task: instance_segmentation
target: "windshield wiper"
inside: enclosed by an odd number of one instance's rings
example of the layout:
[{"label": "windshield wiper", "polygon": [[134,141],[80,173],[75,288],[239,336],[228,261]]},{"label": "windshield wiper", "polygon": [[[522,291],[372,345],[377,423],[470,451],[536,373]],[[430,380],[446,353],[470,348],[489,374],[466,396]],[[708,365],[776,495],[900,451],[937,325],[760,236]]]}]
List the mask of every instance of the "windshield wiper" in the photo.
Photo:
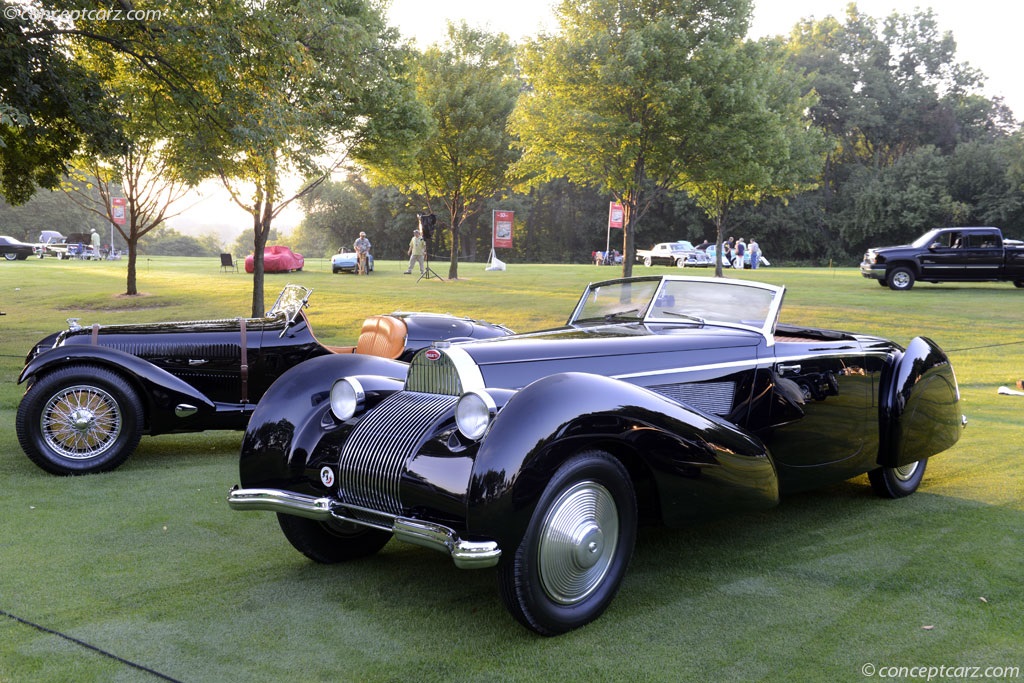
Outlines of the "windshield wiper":
[{"label": "windshield wiper", "polygon": [[700,324],[702,325],[706,324],[704,319],[698,316],[668,310],[661,313],[665,315],[683,318]]}]

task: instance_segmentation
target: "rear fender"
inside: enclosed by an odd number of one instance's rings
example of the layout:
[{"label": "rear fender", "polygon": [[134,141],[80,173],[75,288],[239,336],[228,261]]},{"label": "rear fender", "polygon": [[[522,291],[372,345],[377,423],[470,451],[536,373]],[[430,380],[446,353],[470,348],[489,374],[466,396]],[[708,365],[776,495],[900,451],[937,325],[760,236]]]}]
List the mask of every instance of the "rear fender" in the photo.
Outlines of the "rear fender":
[{"label": "rear fender", "polygon": [[638,498],[648,493],[658,501],[640,500],[640,504],[659,513],[663,522],[672,525],[727,509],[765,509],[778,502],[778,483],[774,466],[763,443],[756,436],[716,417],[691,409],[643,388],[603,376],[581,373],[564,373],[543,378],[522,389],[501,409],[479,447],[472,474],[468,506],[468,529],[498,530],[502,547],[515,547],[524,532],[537,501],[555,470],[571,456],[591,447],[605,450],[624,461],[634,479],[653,483],[643,491],[638,488]]},{"label": "rear fender", "polygon": [[959,406],[960,396],[955,374],[946,354],[930,339],[918,337],[912,340],[903,354],[897,356],[891,372],[881,388],[880,413],[881,428],[878,465],[886,467],[903,466],[939,453],[953,446],[959,439],[966,421]]}]

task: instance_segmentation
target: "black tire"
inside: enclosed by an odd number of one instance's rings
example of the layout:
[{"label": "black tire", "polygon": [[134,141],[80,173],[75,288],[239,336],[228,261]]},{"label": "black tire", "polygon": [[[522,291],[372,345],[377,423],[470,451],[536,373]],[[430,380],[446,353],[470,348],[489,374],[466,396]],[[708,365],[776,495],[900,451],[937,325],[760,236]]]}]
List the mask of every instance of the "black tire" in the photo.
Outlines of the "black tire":
[{"label": "black tire", "polygon": [[615,458],[602,451],[587,451],[571,458],[558,469],[545,488],[534,511],[523,539],[515,550],[502,558],[498,573],[500,591],[506,608],[524,626],[542,635],[557,635],[587,624],[601,615],[617,593],[632,554],[636,538],[637,516],[635,495],[627,471]]},{"label": "black tire", "polygon": [[324,564],[332,564],[374,555],[384,547],[391,538],[391,533],[380,530],[343,522],[327,523],[278,512],[277,518],[282,531],[294,548],[312,560]]},{"label": "black tire", "polygon": [[652,258],[649,256],[645,256],[643,259],[643,266],[648,267],[652,266]]},{"label": "black tire", "polygon": [[12,252],[7,252],[3,255],[5,259],[5,260],[12,261],[16,260],[18,256],[16,253]]},{"label": "black tire", "polygon": [[887,287],[888,285],[886,279],[882,278],[875,281],[882,287]]},{"label": "black tire", "polygon": [[26,392],[18,408],[16,419],[16,432],[22,448],[30,460],[45,471],[59,475],[75,475],[110,471],[121,465],[136,450],[144,428],[144,408],[136,392],[123,377],[108,369],[94,366],[73,365],[60,368],[37,379]]},{"label": "black tire", "polygon": [[1020,288],[1024,288],[1024,280],[1017,280],[1013,283],[1015,287]]},{"label": "black tire", "polygon": [[339,273],[341,269],[337,268],[332,268],[332,273],[335,274]]},{"label": "black tire", "polygon": [[902,291],[909,290],[914,286],[915,278],[913,271],[909,268],[905,267],[897,267],[887,274],[886,280],[891,290]]},{"label": "black tire", "polygon": [[868,473],[870,483],[875,494],[881,497],[894,499],[909,496],[917,490],[923,478],[927,463],[926,458],[907,465],[893,468],[884,467],[873,470]]},{"label": "black tire", "polygon": [[676,260],[674,265],[678,268],[683,268],[687,265],[686,264],[685,258],[680,258]]}]

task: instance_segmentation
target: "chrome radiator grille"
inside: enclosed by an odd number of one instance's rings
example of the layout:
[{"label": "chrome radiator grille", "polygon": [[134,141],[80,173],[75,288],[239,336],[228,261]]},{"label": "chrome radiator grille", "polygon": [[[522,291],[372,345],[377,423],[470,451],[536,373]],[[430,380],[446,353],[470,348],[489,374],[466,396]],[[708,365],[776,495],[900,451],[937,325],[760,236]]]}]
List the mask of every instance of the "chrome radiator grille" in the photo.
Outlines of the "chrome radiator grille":
[{"label": "chrome radiator grille", "polygon": [[371,411],[355,428],[342,449],[338,476],[341,498],[345,502],[396,515],[401,514],[402,508],[399,496],[399,483],[404,464],[411,455],[418,442],[426,435],[431,425],[446,411],[451,409],[457,401],[458,396],[426,394],[406,391],[393,394]]},{"label": "chrome radiator grille", "polygon": [[459,373],[451,358],[446,353],[436,360],[432,361],[427,361],[422,353],[413,358],[408,373],[406,383],[406,389],[410,391],[457,396],[463,394],[463,388]]}]

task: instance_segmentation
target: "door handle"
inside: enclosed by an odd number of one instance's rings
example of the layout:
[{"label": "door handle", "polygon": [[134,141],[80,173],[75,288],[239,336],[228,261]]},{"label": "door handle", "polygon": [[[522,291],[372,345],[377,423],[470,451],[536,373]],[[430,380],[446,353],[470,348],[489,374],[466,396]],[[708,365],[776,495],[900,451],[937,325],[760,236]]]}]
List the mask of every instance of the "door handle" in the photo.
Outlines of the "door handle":
[{"label": "door handle", "polygon": [[781,375],[790,372],[798,375],[803,367],[799,364],[787,365],[785,364],[781,364],[777,366],[778,373]]}]

